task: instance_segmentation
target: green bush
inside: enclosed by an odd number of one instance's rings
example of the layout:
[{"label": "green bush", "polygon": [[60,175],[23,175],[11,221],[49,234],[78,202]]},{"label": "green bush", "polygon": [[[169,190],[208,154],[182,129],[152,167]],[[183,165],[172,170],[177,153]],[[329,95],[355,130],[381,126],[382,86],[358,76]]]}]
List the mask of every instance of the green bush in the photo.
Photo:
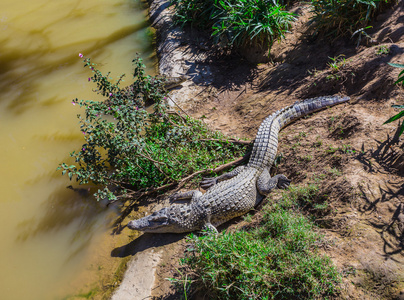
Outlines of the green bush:
[{"label": "green bush", "polygon": [[[89,59],[85,59],[85,67],[89,67],[94,75],[89,79],[97,84],[97,92],[108,98],[104,101],[80,100],[76,99],[71,102],[85,108],[85,116],[79,115],[80,129],[84,136],[85,142],[79,151],[74,151],[69,155],[74,158],[75,164],[71,165],[62,162],[58,168],[71,179],[75,178],[80,184],[92,183],[104,186],[104,190],[95,194],[99,198],[116,199],[116,195],[125,194],[126,189],[137,191],[177,182],[182,178],[197,171],[215,167],[243,154],[245,147],[229,143],[222,134],[210,131],[202,122],[174,113],[169,114],[165,99],[167,92],[164,87],[165,79],[153,76],[145,75],[144,66],[141,59],[134,59],[134,82],[129,88],[121,89],[119,85],[123,76],[114,84],[110,82],[109,73],[105,77]],[[154,103],[150,113],[146,109],[144,104],[150,102]]]},{"label": "green bush", "polygon": [[179,25],[183,26],[188,25],[203,29],[207,29],[211,28],[214,23],[216,18],[220,17],[220,11],[216,5],[218,1],[216,0],[173,0],[171,1],[175,6],[175,15],[174,22]]},{"label": "green bush", "polygon": [[[397,120],[403,117],[404,117],[404,105],[392,105],[392,107],[399,108],[401,109],[401,111],[387,120],[382,124],[387,124]],[[395,84],[399,84],[404,85],[404,70],[402,70],[399,74],[398,79],[395,83]],[[402,64],[387,63],[390,65],[394,67],[404,69],[404,65]],[[404,131],[404,122],[402,122],[400,126],[400,129],[398,135],[399,137]]]},{"label": "green bush", "polygon": [[[397,120],[403,117],[404,117],[404,105],[392,105],[392,107],[399,108],[401,109],[401,111],[387,120],[382,124],[387,124]],[[398,136],[400,136],[404,131],[404,122],[402,122],[400,126],[399,133],[398,131]]]},{"label": "green bush", "polygon": [[187,24],[209,30],[217,43],[223,46],[230,46],[234,45],[238,46],[255,45],[257,44],[270,46],[274,40],[282,38],[284,33],[288,31],[292,23],[295,19],[292,14],[284,10],[282,6],[275,1],[265,0],[215,0],[206,1],[196,0],[174,0],[176,14],[175,23],[183,25]]},{"label": "green bush", "polygon": [[309,201],[317,195],[318,189],[310,185],[309,187],[284,192],[283,197],[275,203],[267,204],[263,209],[263,217],[259,226],[253,230],[198,237],[194,235],[190,237],[194,248],[187,256],[186,262],[195,274],[193,285],[209,294],[210,299],[305,299],[322,298],[338,293],[337,287],[340,277],[330,259],[316,251],[318,245],[322,243],[322,237],[311,222],[299,212],[300,201]]},{"label": "green bush", "polygon": [[284,37],[284,33],[290,29],[291,23],[296,19],[292,14],[284,10],[283,7],[272,1],[258,0],[255,1],[242,0],[238,1],[218,1],[223,13],[218,19],[212,27],[214,30],[212,34],[217,42],[227,45],[247,46],[250,45],[267,45],[271,46],[275,40]]},{"label": "green bush", "polygon": [[395,1],[389,0],[311,0],[313,16],[311,20],[315,22],[316,27],[316,31],[322,32],[327,35],[339,35],[352,34],[369,24],[372,19],[382,8],[395,3]]}]

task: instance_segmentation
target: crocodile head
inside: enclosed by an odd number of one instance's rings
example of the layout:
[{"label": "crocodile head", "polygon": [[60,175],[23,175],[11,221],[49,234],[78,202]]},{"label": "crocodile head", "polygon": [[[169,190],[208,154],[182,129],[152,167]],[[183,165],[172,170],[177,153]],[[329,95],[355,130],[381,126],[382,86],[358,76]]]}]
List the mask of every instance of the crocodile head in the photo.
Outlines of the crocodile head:
[{"label": "crocodile head", "polygon": [[186,75],[182,75],[178,77],[165,77],[166,81],[164,84],[165,88],[168,90],[174,89],[175,88],[179,86],[188,79]]},{"label": "crocodile head", "polygon": [[172,207],[167,207],[155,212],[151,215],[142,218],[137,220],[133,220],[129,222],[127,226],[131,229],[145,232],[160,233],[173,232],[178,233],[190,231],[188,226],[186,226],[187,222],[187,215],[183,213],[183,209],[180,209],[179,205],[175,205],[176,209],[172,209]]}]

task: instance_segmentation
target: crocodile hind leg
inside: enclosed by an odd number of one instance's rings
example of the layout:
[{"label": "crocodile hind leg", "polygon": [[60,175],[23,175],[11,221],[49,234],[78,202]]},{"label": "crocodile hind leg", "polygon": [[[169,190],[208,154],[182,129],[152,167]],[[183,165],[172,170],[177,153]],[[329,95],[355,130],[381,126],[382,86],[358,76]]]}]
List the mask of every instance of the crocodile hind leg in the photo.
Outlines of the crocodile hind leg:
[{"label": "crocodile hind leg", "polygon": [[187,192],[181,193],[176,193],[170,196],[170,202],[173,202],[181,200],[187,200],[191,199],[191,202],[195,201],[197,199],[202,196],[202,192],[201,192],[197,190],[192,190]]},{"label": "crocodile hind leg", "polygon": [[209,178],[203,178],[203,179],[200,184],[201,188],[205,189],[205,190],[218,183],[222,181],[230,179],[236,176],[241,172],[242,172],[245,167],[246,166],[239,166],[230,172],[223,174],[217,177]]},{"label": "crocodile hind leg", "polygon": [[260,194],[265,196],[269,194],[274,188],[286,189],[290,184],[291,180],[288,179],[285,175],[281,174],[275,176],[271,178],[268,167],[267,169],[266,167],[259,177],[257,181],[257,188]]}]

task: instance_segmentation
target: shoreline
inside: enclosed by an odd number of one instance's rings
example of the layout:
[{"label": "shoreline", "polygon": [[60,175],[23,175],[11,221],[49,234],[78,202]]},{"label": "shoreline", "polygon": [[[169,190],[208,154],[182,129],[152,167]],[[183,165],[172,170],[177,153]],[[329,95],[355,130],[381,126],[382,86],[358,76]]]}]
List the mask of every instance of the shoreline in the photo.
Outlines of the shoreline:
[{"label": "shoreline", "polygon": [[[183,107],[189,108],[191,104],[186,101],[191,99],[205,88],[194,84],[194,83],[202,80],[206,82],[199,74],[189,74],[195,63],[195,50],[190,46],[185,52],[180,48],[187,40],[182,29],[172,25],[172,12],[169,8],[171,2],[167,0],[155,0],[153,1],[148,1],[149,9],[148,17],[151,25],[156,31],[156,50],[158,62],[158,70],[159,74],[171,77],[177,77],[183,75],[188,75],[188,80],[182,84],[182,87],[174,89],[170,93],[170,98]],[[172,245],[183,239],[182,234],[179,238],[176,234],[156,235],[145,234],[147,235],[138,237],[130,243],[136,245],[126,245],[127,251],[132,253],[122,280],[111,296],[111,300],[124,300],[129,298],[134,300],[150,298],[152,294],[153,290],[157,288],[155,284],[157,268],[163,259],[167,256],[167,252],[164,246]],[[156,207],[164,207],[167,203],[158,203]],[[175,108],[175,104],[169,100],[169,104]],[[211,75],[211,72],[207,72],[206,75]],[[176,250],[171,248],[172,252]]]}]

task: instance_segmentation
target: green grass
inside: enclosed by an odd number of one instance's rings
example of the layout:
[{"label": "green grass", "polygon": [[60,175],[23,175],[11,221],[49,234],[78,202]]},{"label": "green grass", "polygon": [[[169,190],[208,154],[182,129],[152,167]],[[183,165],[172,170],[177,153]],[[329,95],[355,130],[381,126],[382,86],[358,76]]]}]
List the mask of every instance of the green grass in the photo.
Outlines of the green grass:
[{"label": "green grass", "polygon": [[[196,288],[208,294],[209,299],[300,299],[323,298],[338,293],[337,285],[341,278],[329,258],[321,254],[316,250],[323,241],[321,236],[315,226],[298,209],[308,203],[315,203],[319,192],[317,185],[310,185],[303,187],[291,187],[290,191],[284,192],[282,198],[278,201],[264,205],[262,221],[258,227],[249,231],[241,231],[216,235],[199,236],[191,235],[190,239],[195,247],[188,255],[186,261],[191,269],[196,275],[192,284]],[[327,204],[324,202],[315,204],[320,206]]]}]

